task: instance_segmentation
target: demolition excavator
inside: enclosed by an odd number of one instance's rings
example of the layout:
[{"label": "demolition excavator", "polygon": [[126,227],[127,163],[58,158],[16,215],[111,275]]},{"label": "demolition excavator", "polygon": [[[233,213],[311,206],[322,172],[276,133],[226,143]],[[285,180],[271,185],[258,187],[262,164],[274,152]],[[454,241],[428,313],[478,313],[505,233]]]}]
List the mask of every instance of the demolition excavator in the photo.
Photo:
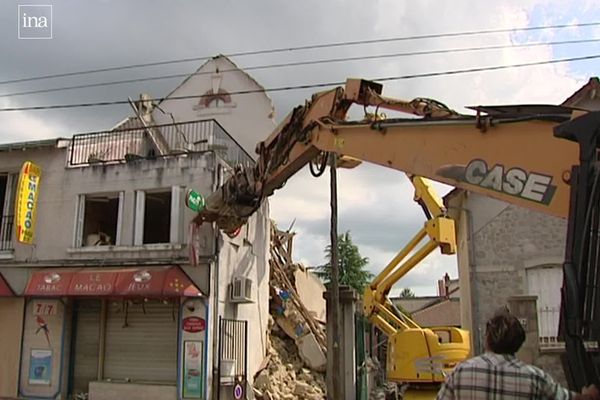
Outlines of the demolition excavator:
[{"label": "demolition excavator", "polygon": [[[235,233],[260,206],[262,201],[284,185],[291,176],[308,164],[315,176],[326,170],[328,153],[336,153],[338,166],[352,168],[364,161],[401,171],[407,174],[415,189],[415,199],[422,207],[427,217],[425,225],[371,283],[365,291],[363,299],[365,316],[388,336],[387,379],[417,388],[439,385],[445,374],[470,354],[468,331],[454,328],[423,329],[394,306],[388,298],[390,287],[438,247],[445,255],[456,252],[455,226],[441,200],[430,187],[429,179],[568,220],[561,313],[561,330],[567,349],[568,369],[567,376],[572,389],[599,382],[598,353],[588,352],[584,343],[597,342],[600,335],[600,265],[600,163],[597,156],[600,143],[600,112],[587,112],[553,105],[472,106],[473,115],[459,114],[436,100],[422,98],[406,101],[382,96],[382,84],[350,78],[345,86],[314,94],[305,105],[296,107],[265,141],[257,146],[258,159],[256,165],[236,168],[222,186],[206,199],[206,208],[197,216],[197,222],[215,222],[218,228],[229,234]],[[347,114],[353,104],[365,108],[365,119],[348,121]],[[379,110],[391,110],[406,114],[399,118],[383,118]]]}]

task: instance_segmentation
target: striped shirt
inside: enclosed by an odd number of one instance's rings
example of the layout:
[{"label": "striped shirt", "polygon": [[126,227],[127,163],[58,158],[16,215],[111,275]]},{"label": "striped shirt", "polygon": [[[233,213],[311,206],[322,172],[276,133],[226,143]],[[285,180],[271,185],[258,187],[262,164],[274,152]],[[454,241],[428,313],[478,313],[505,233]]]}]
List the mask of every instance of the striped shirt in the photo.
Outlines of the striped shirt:
[{"label": "striped shirt", "polygon": [[446,379],[437,396],[436,400],[494,400],[517,399],[568,399],[572,398],[572,393],[554,381],[552,377],[537,367],[525,364],[512,355],[502,355],[489,352],[459,364]]}]

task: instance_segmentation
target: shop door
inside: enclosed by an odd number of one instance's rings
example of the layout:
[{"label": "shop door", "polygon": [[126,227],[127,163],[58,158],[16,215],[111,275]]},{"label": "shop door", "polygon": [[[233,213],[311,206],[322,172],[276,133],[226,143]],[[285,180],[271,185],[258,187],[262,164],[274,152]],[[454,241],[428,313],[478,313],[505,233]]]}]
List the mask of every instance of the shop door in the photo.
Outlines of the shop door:
[{"label": "shop door", "polygon": [[98,361],[101,306],[101,301],[91,299],[89,300],[76,300],[74,304],[74,326],[72,352],[71,393],[75,395],[82,393],[88,393],[88,385],[90,381],[96,381],[98,377]]}]

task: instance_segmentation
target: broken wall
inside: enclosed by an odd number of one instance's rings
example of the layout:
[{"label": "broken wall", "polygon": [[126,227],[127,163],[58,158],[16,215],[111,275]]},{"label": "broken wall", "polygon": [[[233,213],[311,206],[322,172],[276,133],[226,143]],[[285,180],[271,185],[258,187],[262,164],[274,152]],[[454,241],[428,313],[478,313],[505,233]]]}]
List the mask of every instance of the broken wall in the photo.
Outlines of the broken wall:
[{"label": "broken wall", "polygon": [[304,268],[300,267],[294,273],[295,287],[304,305],[315,318],[321,321],[326,321],[326,302],[322,295],[318,296],[326,291],[325,286],[319,278],[308,270]]}]

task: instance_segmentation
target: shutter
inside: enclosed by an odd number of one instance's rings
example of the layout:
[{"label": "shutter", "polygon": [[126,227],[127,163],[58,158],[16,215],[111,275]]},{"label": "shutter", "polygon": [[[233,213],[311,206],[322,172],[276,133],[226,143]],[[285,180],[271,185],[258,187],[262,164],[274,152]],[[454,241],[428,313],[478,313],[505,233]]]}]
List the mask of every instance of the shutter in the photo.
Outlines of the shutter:
[{"label": "shutter", "polygon": [[74,354],[73,379],[73,393],[88,392],[88,382],[97,380],[99,343],[100,317],[101,304],[99,300],[80,300],[75,303],[76,315],[76,324]]},{"label": "shutter", "polygon": [[538,320],[539,336],[545,338],[556,338],[558,335],[558,330],[560,315],[560,303],[561,301],[560,292],[562,284],[562,268],[559,266],[546,266],[532,268],[527,270],[527,277],[529,293],[537,296]]},{"label": "shutter", "polygon": [[115,241],[115,245],[119,246],[123,245],[122,240],[122,227],[124,208],[124,193],[122,190],[119,194],[118,214],[117,217],[117,229]]},{"label": "shutter", "polygon": [[12,237],[16,220],[15,200],[17,195],[16,188],[18,180],[18,176],[15,174],[8,174],[6,182],[5,190],[4,203],[0,205],[0,250],[5,250],[12,249],[13,246],[12,241]]},{"label": "shutter", "polygon": [[104,379],[123,380],[128,379],[133,382],[151,382],[176,384],[177,370],[178,309],[176,305],[159,302],[151,302],[145,303],[145,314],[141,304],[129,304],[127,314],[127,326],[125,326],[125,314],[123,301],[109,304],[107,319],[105,360],[104,369]]},{"label": "shutter", "polygon": [[171,193],[171,214],[170,239],[170,243],[181,243],[182,219],[182,196],[183,188],[178,186],[173,186]]},{"label": "shutter", "polygon": [[0,215],[13,215],[15,210],[14,211],[14,206],[16,195],[16,190],[15,190],[18,179],[15,174],[9,174],[5,177],[7,178],[6,182],[4,202],[3,204],[0,204]]},{"label": "shutter", "polygon": [[134,245],[138,246],[143,244],[144,223],[145,205],[145,191],[135,191],[135,203],[134,226]]},{"label": "shutter", "polygon": [[83,233],[85,214],[85,195],[78,195],[76,201],[76,209],[75,213],[76,217],[75,220],[74,235],[74,239],[73,243],[76,248],[82,247],[83,243]]}]

